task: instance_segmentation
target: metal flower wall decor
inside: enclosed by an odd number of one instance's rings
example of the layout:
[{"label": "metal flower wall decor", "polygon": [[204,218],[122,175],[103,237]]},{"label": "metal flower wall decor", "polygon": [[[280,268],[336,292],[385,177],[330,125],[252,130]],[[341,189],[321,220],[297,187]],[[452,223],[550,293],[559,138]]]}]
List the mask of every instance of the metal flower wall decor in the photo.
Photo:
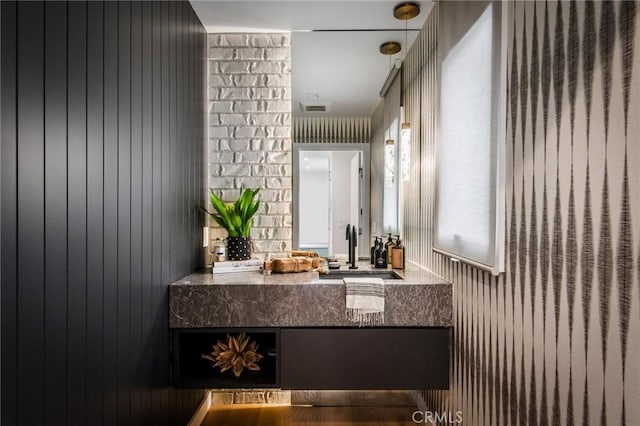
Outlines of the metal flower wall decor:
[{"label": "metal flower wall decor", "polygon": [[241,332],[238,336],[227,335],[227,342],[218,341],[213,347],[213,351],[209,354],[204,354],[200,357],[214,362],[213,368],[219,367],[222,373],[230,369],[236,377],[240,377],[244,369],[255,371],[261,370],[257,363],[264,357],[257,352],[258,348],[257,342],[250,339],[245,332]]}]

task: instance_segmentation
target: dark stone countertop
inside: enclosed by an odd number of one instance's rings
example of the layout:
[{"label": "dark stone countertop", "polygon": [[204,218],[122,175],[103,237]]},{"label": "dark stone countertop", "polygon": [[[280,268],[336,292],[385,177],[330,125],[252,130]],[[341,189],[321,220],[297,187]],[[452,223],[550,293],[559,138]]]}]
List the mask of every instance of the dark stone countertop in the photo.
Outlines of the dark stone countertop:
[{"label": "dark stone countertop", "polygon": [[[250,272],[213,275],[210,269],[204,269],[172,283],[169,288],[171,328],[234,327],[353,327],[358,325],[346,319],[345,286],[342,279],[319,279],[317,272],[264,275],[260,272]],[[442,278],[424,269],[409,265],[405,271],[394,270],[405,279],[385,280],[385,327],[453,327],[452,285]],[[359,269],[371,269],[369,264],[362,263]]]}]

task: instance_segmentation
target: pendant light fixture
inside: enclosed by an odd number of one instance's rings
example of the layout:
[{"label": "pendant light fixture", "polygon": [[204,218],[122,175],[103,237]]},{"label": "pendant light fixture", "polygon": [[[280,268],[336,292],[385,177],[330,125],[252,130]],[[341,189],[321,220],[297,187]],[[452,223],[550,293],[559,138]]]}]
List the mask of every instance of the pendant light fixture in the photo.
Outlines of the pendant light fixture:
[{"label": "pendant light fixture", "polygon": [[[391,136],[391,132],[389,126],[392,119],[387,120],[387,114],[384,114],[384,125],[386,129],[386,133],[384,161],[384,186],[389,187],[393,186],[395,179],[395,141]],[[391,64],[391,56],[401,51],[401,46],[398,42],[390,41],[382,44],[379,49],[381,53],[389,57],[389,67],[390,75],[393,70]]]},{"label": "pendant light fixture", "polygon": [[[410,160],[411,138],[411,126],[406,117],[406,109],[404,106],[403,97],[401,97],[401,109],[403,120],[400,131],[401,169],[401,175],[402,181],[410,181]],[[394,17],[405,21],[405,61],[408,51],[408,20],[414,18],[421,12],[418,4],[408,2],[406,3],[401,3],[394,8]]]}]

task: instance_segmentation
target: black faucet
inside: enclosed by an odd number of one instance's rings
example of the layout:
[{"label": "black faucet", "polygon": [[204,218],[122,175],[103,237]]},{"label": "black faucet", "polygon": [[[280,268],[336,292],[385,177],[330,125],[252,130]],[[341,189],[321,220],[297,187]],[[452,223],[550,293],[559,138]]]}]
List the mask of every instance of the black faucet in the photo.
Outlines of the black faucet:
[{"label": "black faucet", "polygon": [[357,234],[356,227],[349,224],[347,224],[346,229],[346,238],[349,242],[348,255],[348,263],[350,269],[356,269],[358,268],[356,255],[355,248],[357,245]]}]

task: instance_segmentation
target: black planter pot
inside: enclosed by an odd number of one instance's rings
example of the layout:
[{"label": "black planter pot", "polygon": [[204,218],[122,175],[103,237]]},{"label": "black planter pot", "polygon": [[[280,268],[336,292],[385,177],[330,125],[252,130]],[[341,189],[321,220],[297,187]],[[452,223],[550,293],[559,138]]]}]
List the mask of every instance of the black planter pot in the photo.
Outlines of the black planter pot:
[{"label": "black planter pot", "polygon": [[251,241],[250,237],[227,237],[227,256],[229,260],[247,260],[251,258]]}]

